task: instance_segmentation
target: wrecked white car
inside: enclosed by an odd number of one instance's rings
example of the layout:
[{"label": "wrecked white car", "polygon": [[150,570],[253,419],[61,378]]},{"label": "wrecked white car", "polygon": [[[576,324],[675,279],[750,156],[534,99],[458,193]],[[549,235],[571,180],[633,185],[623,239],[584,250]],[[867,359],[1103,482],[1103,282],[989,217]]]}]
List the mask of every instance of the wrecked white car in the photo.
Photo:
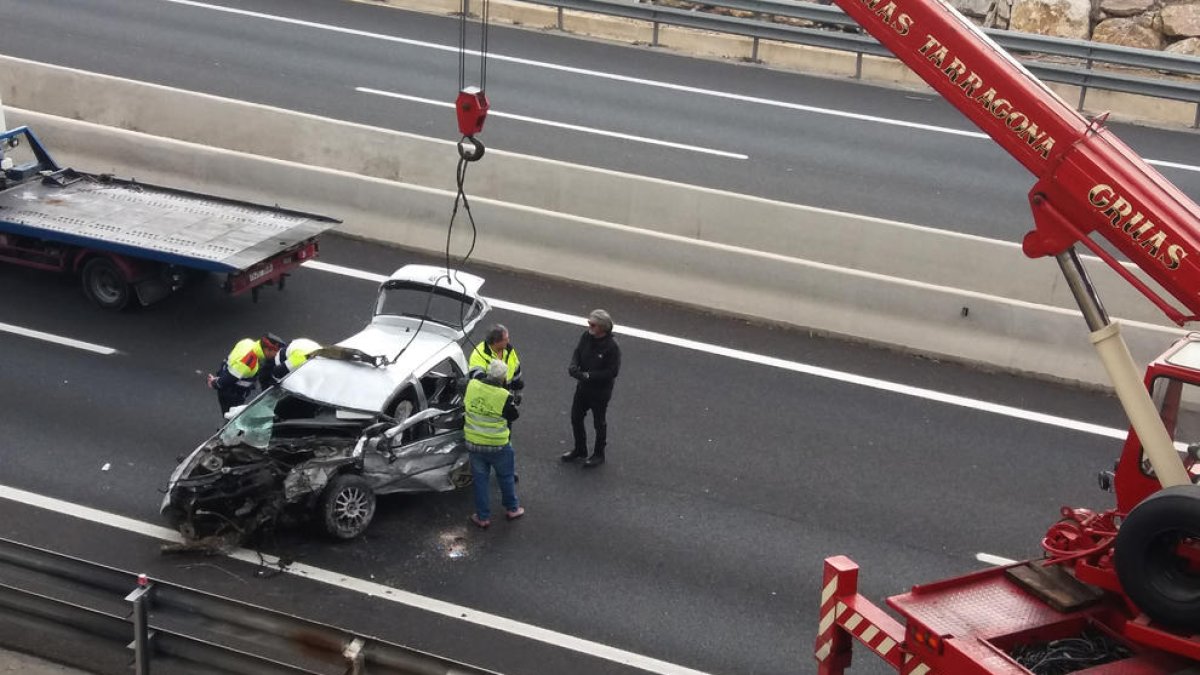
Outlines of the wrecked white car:
[{"label": "wrecked white car", "polygon": [[365,532],[375,512],[375,495],[406,492],[446,491],[471,483],[470,464],[463,437],[462,387],[468,370],[460,342],[491,308],[478,294],[483,278],[434,266],[404,266],[381,285],[373,319],[363,331],[336,345],[316,352],[307,363],[233,415],[221,430],[182,460],[170,478],[160,513],[192,543],[234,545],[289,516],[314,517],[334,538],[351,539]]}]

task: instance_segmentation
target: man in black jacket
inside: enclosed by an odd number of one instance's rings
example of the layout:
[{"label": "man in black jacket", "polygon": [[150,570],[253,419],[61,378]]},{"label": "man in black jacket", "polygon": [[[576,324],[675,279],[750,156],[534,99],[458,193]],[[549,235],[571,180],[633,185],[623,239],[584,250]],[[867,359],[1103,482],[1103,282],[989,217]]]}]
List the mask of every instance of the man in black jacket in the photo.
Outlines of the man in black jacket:
[{"label": "man in black jacket", "polygon": [[596,436],[593,454],[584,461],[585,468],[592,468],[604,463],[607,434],[606,412],[616,378],[620,369],[620,348],[612,335],[613,323],[609,314],[601,308],[589,313],[588,329],[581,337],[572,355],[568,371],[569,375],[578,380],[571,408],[571,422],[574,439],[573,449],[560,457],[564,462],[587,456],[587,438],[584,426],[584,419],[588,410],[592,412]]}]

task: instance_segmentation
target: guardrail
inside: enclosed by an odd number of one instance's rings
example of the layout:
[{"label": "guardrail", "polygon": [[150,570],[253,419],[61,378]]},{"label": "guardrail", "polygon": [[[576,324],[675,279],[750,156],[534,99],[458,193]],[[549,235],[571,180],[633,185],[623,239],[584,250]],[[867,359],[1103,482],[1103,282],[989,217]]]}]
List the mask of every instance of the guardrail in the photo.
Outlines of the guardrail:
[{"label": "guardrail", "polygon": [[[861,77],[863,55],[893,57],[892,53],[872,37],[863,33],[856,22],[835,6],[780,0],[723,0],[704,2],[705,6],[757,13],[764,19],[744,18],[645,3],[616,0],[525,0],[532,3],[558,8],[558,28],[563,29],[562,11],[566,9],[649,22],[653,27],[652,45],[658,46],[659,26],[663,24],[749,37],[753,40],[750,59],[757,60],[759,40],[771,40],[854,53],[857,57],[855,77]],[[995,29],[982,29],[988,36],[1019,59],[1025,67],[1042,80],[1080,87],[1077,109],[1083,109],[1089,87],[1200,104],[1200,83],[1187,80],[1160,79],[1138,74],[1096,70],[1093,66],[1099,63],[1130,69],[1147,69],[1178,77],[1200,76],[1200,58],[1163,52]],[[792,26],[771,21],[772,17],[799,19],[838,29],[832,30]],[[1041,61],[1042,56],[1068,59],[1079,63],[1058,64]],[[1200,127],[1200,108],[1199,104],[1192,127]]]},{"label": "guardrail", "polygon": [[[0,627],[26,627],[50,624],[65,632],[73,644],[84,642],[102,650],[126,652],[125,665],[132,661],[135,674],[165,673],[185,675],[189,673],[356,675],[486,675],[495,673],[459,663],[444,658],[267,609],[0,538]],[[129,665],[119,669],[102,666],[104,658],[92,658],[76,666],[108,672],[129,672]],[[49,643],[22,646],[32,653],[53,648]]]}]

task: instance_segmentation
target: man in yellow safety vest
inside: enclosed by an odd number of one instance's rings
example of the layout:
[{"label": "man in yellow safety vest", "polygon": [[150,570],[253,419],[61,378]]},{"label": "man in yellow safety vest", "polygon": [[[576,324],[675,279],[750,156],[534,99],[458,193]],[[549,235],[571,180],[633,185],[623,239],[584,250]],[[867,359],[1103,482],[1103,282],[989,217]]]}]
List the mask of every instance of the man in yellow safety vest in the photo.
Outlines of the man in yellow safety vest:
[{"label": "man in yellow safety vest", "polygon": [[520,506],[515,490],[515,455],[510,438],[510,423],[520,415],[513,399],[513,395],[505,386],[508,367],[502,361],[493,358],[488,365],[484,379],[472,379],[468,382],[464,400],[465,414],[464,435],[470,455],[476,506],[476,512],[470,516],[470,521],[482,529],[491,525],[491,513],[489,487],[491,469],[495,470],[507,519],[513,520],[524,515],[525,509]]},{"label": "man in yellow safety vest", "polygon": [[492,359],[497,359],[503,362],[507,368],[505,386],[512,391],[521,391],[524,387],[520,360],[515,349],[510,343],[508,330],[503,324],[496,324],[490,327],[483,340],[471,351],[468,365],[469,373],[472,378],[482,377]]},{"label": "man in yellow safety vest", "polygon": [[282,347],[274,358],[270,374],[270,385],[278,384],[285,377],[308,360],[312,354],[321,348],[320,344],[310,339],[304,338],[295,338]]},{"label": "man in yellow safety vest", "polygon": [[273,334],[267,334],[256,340],[252,338],[245,338],[237,342],[219,369],[217,374],[208,374],[207,385],[217,391],[218,400],[223,416],[232,407],[245,404],[252,392],[257,379],[264,368],[269,369],[271,363],[284,343],[281,339]]}]

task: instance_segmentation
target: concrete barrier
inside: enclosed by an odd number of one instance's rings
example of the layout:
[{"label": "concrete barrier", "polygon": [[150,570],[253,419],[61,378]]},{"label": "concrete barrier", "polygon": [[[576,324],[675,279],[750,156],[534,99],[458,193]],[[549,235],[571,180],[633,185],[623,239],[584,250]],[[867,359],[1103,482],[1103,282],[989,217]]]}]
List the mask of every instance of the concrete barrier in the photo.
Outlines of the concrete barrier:
[{"label": "concrete barrier", "polygon": [[[1105,383],[1087,344],[1085,330],[1053,261],[1027,261],[1016,245],[877,219],[867,218],[491,150],[471,171],[470,186],[481,234],[475,254],[479,260],[895,346],[924,353],[1072,381]],[[453,193],[453,143],[135,82],[0,57],[0,100],[33,110],[9,110],[10,123],[30,123],[57,156],[79,167],[327,213],[343,218],[347,233],[429,251],[441,251]],[[1135,357],[1146,361],[1179,332],[1165,326],[1151,306],[1097,261],[1088,262],[1112,315],[1147,323],[1127,331]]]},{"label": "concrete barrier", "polygon": [[[593,220],[834,265],[1062,308],[1075,308],[1053,261],[1027,261],[1015,242],[1000,242],[896,222],[757,198],[744,195],[493,150],[485,160],[470,167],[470,194]],[[318,167],[441,190],[453,190],[456,155],[452,141],[428,138],[159,86],[0,56],[0,99],[9,105],[64,117]],[[1135,321],[1159,322],[1157,311],[1102,265],[1094,264],[1096,282],[1112,313]]]}]

